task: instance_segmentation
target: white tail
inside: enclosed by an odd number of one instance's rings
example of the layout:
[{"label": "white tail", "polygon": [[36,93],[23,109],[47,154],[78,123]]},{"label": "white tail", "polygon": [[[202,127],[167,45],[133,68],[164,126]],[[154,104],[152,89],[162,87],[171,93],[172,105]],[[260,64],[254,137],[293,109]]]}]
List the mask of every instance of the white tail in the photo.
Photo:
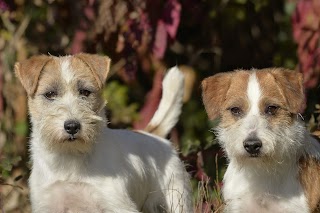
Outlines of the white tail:
[{"label": "white tail", "polygon": [[181,109],[182,105],[184,88],[184,77],[183,73],[179,70],[177,66],[170,68],[163,81],[162,86],[162,97],[159,105],[157,110],[149,123],[145,129],[148,132],[157,135],[161,137],[166,137],[167,135],[176,124],[181,113]]}]

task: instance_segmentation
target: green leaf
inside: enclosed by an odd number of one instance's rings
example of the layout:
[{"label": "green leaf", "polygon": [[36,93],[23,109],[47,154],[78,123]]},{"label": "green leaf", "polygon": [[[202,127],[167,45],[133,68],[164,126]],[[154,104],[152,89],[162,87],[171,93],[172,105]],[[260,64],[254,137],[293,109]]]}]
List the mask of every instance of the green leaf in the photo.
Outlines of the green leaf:
[{"label": "green leaf", "polygon": [[247,0],[235,0],[236,3],[241,4],[246,4],[247,2]]},{"label": "green leaf", "polygon": [[23,136],[27,135],[28,131],[28,126],[27,122],[20,122],[16,123],[14,130],[15,133],[19,135]]},{"label": "green leaf", "polygon": [[112,113],[111,122],[113,124],[130,124],[138,118],[138,114],[137,112],[138,108],[138,104],[136,103],[129,103],[128,96],[129,98],[129,89],[126,85],[122,85],[118,82],[116,81],[112,81],[107,84],[107,85],[103,92],[103,96],[107,101],[108,102],[107,107]]}]

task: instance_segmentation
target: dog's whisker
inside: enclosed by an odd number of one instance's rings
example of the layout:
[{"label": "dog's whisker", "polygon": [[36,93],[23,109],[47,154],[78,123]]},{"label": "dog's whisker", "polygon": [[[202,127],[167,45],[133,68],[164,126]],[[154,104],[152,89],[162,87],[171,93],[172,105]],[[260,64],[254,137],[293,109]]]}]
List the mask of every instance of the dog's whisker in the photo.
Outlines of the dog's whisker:
[{"label": "dog's whisker", "polygon": [[96,115],[91,115],[90,117],[92,120],[101,121],[101,122],[105,120],[100,116]]}]

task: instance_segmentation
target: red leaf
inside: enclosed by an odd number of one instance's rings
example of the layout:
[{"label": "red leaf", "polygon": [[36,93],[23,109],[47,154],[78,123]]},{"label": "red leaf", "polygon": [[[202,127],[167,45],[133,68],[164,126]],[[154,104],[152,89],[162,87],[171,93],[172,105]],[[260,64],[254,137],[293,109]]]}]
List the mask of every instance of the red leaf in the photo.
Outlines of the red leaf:
[{"label": "red leaf", "polygon": [[206,173],[203,168],[204,165],[202,153],[201,151],[197,153],[197,171],[195,175],[196,178],[201,181],[208,182],[210,178],[209,177]]},{"label": "red leaf", "polygon": [[89,21],[93,21],[95,17],[94,9],[93,6],[94,0],[90,0],[86,3],[88,4],[83,8],[83,13],[84,15],[81,21],[80,22],[79,29],[77,29],[73,38],[71,48],[71,53],[73,54],[78,53],[84,51],[84,43],[87,37],[87,30],[88,30],[90,25]]},{"label": "red leaf", "polygon": [[168,21],[164,20],[165,22],[165,26],[168,33],[172,40],[173,39],[174,39],[176,35],[177,31],[180,21],[180,17],[181,7],[180,3],[176,0],[169,0],[166,5],[165,10],[168,10],[170,13],[170,18]]},{"label": "red leaf", "polygon": [[165,53],[166,48],[167,48],[168,37],[169,35],[170,39],[175,39],[177,31],[180,21],[180,17],[181,7],[180,3],[176,0],[171,0],[167,1],[164,7],[162,17],[157,23],[157,27],[155,35],[155,39],[153,47],[153,53],[156,58],[161,59],[162,59]]},{"label": "red leaf", "polygon": [[[3,77],[4,73],[2,67],[3,69],[3,67],[1,59],[0,60],[0,91],[4,91],[2,90],[3,88]],[[4,105],[2,92],[0,92],[0,119],[2,119],[3,111],[3,109]]]},{"label": "red leaf", "polygon": [[320,65],[319,56],[318,51],[319,53],[320,27],[320,10],[319,8],[320,4],[318,0],[300,0],[297,5],[295,12],[292,17],[292,21],[293,33],[294,39],[298,45],[298,49],[297,52],[299,60],[299,70],[303,73],[305,81],[305,88],[312,88],[316,86],[318,82],[320,74],[319,73]]},{"label": "red leaf", "polygon": [[157,28],[155,36],[155,40],[153,48],[153,52],[154,56],[158,59],[162,59],[164,55],[167,45],[167,34],[166,27],[162,20],[159,20],[157,26]]},{"label": "red leaf", "polygon": [[73,41],[71,48],[71,53],[74,54],[79,53],[83,51],[83,44],[86,38],[86,32],[85,32],[81,30],[77,30],[74,36]]}]

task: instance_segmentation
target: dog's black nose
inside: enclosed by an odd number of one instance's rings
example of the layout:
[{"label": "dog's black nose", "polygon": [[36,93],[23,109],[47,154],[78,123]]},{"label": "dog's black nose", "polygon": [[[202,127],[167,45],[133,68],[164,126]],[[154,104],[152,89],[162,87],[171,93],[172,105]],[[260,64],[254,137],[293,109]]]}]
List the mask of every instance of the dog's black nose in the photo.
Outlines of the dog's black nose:
[{"label": "dog's black nose", "polygon": [[262,148],[262,141],[257,138],[250,138],[246,140],[245,140],[243,144],[244,147],[246,151],[250,154],[258,154],[260,151],[261,146]]},{"label": "dog's black nose", "polygon": [[81,126],[79,122],[75,120],[67,120],[69,121],[65,121],[64,126],[65,131],[69,134],[73,135],[75,134],[80,130]]}]

